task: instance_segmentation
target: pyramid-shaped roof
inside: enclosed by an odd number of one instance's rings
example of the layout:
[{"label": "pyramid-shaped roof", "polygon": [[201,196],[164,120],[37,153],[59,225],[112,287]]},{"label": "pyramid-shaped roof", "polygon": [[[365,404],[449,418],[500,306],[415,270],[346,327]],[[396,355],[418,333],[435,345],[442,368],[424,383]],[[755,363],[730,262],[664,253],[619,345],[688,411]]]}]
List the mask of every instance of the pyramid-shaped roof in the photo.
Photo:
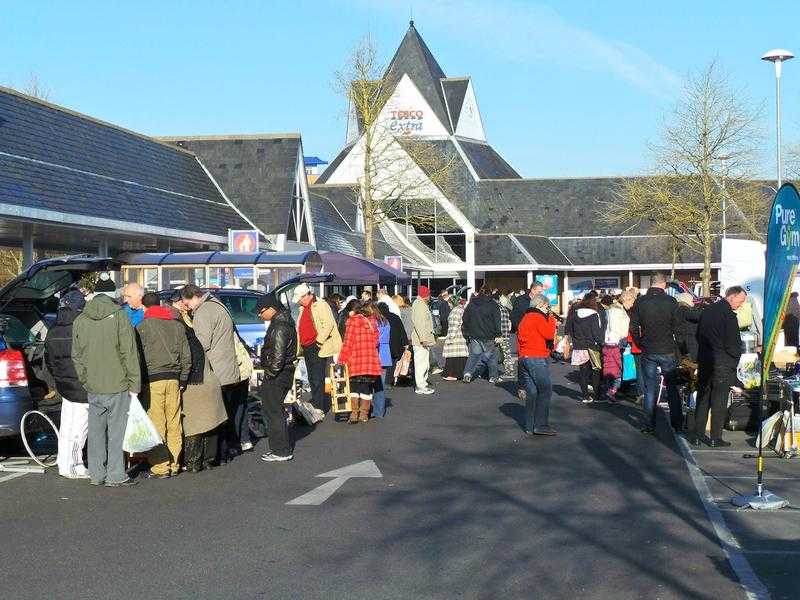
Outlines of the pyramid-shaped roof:
[{"label": "pyramid-shaped roof", "polygon": [[441,123],[448,131],[452,132],[445,105],[445,101],[440,80],[446,77],[443,71],[411,21],[408,30],[389,65],[384,78],[388,85],[395,87],[404,74],[408,75],[432,109]]}]

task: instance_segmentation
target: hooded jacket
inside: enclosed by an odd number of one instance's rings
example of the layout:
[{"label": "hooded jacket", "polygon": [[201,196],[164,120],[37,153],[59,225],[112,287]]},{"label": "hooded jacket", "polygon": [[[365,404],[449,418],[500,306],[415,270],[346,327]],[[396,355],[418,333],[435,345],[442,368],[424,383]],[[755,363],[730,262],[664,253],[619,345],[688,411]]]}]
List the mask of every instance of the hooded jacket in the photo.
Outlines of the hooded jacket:
[{"label": "hooded jacket", "polygon": [[205,295],[202,302],[193,312],[193,325],[196,336],[202,345],[212,369],[223,386],[239,383],[241,379],[239,366],[236,351],[234,324],[226,307],[209,293]]},{"label": "hooded jacket", "polygon": [[78,378],[87,392],[97,394],[114,394],[126,391],[139,393],[141,389],[141,372],[134,330],[124,310],[106,295],[99,294],[87,303],[83,311],[73,322],[72,357]]},{"label": "hooded jacket", "polygon": [[84,403],[88,402],[87,392],[79,381],[75,366],[72,359],[72,341],[73,323],[80,313],[71,307],[63,307],[58,309],[56,322],[48,331],[45,341],[45,351],[44,358],[47,367],[54,379],[56,389],[62,397],[72,402]]},{"label": "hooded jacket", "polygon": [[146,309],[143,320],[136,327],[141,343],[144,370],[148,382],[153,382],[165,380],[178,380],[182,384],[187,384],[192,364],[191,352],[184,327],[174,319],[174,315],[168,307],[158,306],[151,306]]},{"label": "hooded jacket", "polygon": [[293,320],[288,310],[279,310],[271,321],[265,337],[261,352],[261,363],[266,379],[274,379],[283,371],[291,368],[293,372],[298,349],[298,339]]},{"label": "hooded jacket", "polygon": [[467,341],[473,340],[493,340],[501,336],[501,318],[499,305],[490,296],[476,295],[468,303],[463,316],[462,330]]},{"label": "hooded jacket", "polygon": [[573,312],[569,325],[569,333],[575,350],[599,350],[604,341],[604,333],[601,322],[601,318],[597,311],[589,308],[577,308]]}]

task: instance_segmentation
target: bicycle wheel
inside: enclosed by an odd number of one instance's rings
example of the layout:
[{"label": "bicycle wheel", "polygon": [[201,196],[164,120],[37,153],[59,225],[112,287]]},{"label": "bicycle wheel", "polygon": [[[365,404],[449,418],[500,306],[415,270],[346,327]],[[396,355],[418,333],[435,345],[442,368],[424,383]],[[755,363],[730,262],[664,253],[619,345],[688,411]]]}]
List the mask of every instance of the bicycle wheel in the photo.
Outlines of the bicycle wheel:
[{"label": "bicycle wheel", "polygon": [[58,429],[50,418],[40,411],[33,410],[25,413],[21,420],[20,426],[21,438],[25,448],[31,458],[39,465],[45,467],[51,467],[57,465],[57,459],[59,435]]}]

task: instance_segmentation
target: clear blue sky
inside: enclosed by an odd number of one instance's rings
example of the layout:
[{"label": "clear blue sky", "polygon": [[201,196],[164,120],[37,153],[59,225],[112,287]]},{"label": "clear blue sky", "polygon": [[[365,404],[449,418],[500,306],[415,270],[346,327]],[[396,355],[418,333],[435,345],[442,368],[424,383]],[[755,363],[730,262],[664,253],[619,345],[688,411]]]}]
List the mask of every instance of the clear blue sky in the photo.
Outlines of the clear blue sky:
[{"label": "clear blue sky", "polygon": [[[182,1],[88,2],[5,0],[0,21],[0,83],[22,87],[33,73],[50,89],[53,102],[149,135],[182,135],[301,131],[306,154],[332,159],[344,143],[344,101],[333,91],[332,78],[360,37],[371,32],[388,61],[405,33],[412,5],[416,25],[448,76],[472,76],[489,141],[526,177],[548,177],[633,174],[647,167],[646,142],[655,137],[661,113],[672,104],[686,74],[716,57],[746,97],[764,107],[765,144],[763,174],[774,171],[774,80],[772,67],[758,59],[765,50],[784,46],[800,54],[796,25],[800,20],[800,2],[772,2],[762,5],[748,0],[644,2],[637,0],[546,2],[511,0],[416,1],[408,0]],[[783,94],[784,138],[787,145],[800,143],[800,59],[786,65]]]}]

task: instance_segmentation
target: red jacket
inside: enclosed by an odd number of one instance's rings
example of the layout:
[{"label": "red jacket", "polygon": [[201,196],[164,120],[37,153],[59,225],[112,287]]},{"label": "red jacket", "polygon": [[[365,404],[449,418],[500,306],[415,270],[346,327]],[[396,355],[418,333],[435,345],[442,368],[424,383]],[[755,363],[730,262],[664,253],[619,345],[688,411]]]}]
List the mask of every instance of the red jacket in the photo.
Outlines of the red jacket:
[{"label": "red jacket", "polygon": [[548,358],[551,351],[547,343],[554,339],[557,323],[554,315],[547,315],[537,310],[528,310],[518,325],[517,333],[520,358]]},{"label": "red jacket", "polygon": [[369,319],[363,315],[357,314],[348,318],[345,329],[345,334],[338,360],[348,366],[349,377],[369,375],[374,376],[380,376],[382,372],[381,363],[378,350],[379,338],[377,323],[374,318]]}]

